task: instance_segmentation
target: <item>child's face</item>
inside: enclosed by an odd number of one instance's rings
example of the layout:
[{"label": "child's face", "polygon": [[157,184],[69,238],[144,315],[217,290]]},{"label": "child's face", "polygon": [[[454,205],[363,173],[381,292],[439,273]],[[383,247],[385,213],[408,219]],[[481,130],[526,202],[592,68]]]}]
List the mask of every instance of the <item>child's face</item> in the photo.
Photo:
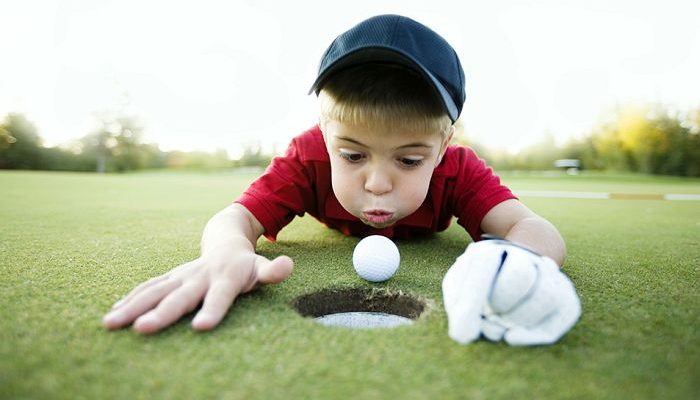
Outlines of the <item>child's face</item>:
[{"label": "child's face", "polygon": [[433,170],[440,162],[452,135],[443,135],[438,131],[430,133],[405,130],[393,130],[389,131],[346,124],[331,120],[324,125],[324,136],[331,162],[332,184],[333,190],[341,205],[350,213],[360,219],[363,223],[376,228],[385,228],[416,211],[425,200]]}]

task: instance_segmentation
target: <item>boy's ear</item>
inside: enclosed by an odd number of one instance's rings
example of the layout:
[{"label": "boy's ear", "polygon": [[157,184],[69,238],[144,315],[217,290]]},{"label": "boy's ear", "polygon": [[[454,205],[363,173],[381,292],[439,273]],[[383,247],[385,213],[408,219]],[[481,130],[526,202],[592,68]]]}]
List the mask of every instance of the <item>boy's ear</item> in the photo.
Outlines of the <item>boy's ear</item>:
[{"label": "boy's ear", "polygon": [[442,142],[440,152],[436,161],[436,167],[439,165],[453,137],[455,129],[454,126],[450,126],[448,134],[445,135]]}]

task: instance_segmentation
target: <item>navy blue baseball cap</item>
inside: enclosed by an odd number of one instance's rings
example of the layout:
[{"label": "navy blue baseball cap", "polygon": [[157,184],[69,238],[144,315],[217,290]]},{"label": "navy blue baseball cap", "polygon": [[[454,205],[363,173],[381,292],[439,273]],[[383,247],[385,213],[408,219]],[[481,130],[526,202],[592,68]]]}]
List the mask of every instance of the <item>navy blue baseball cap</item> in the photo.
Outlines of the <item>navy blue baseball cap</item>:
[{"label": "navy blue baseball cap", "polygon": [[462,110],[465,99],[465,79],[463,69],[456,53],[446,40],[429,28],[407,17],[396,15],[380,15],[365,20],[336,38],[322,56],[317,77],[309,92],[319,92],[327,78],[336,71],[367,63],[394,63],[402,65],[418,72],[425,77],[438,94],[450,119],[455,122]]}]

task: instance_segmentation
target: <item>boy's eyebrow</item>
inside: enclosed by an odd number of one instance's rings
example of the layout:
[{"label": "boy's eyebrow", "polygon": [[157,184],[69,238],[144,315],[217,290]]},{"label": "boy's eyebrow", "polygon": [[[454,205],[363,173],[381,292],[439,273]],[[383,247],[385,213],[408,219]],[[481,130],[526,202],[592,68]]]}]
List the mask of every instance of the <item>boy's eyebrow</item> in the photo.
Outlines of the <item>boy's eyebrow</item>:
[{"label": "boy's eyebrow", "polygon": [[359,145],[363,147],[368,147],[368,146],[352,138],[343,136],[336,136],[336,140],[337,139],[353,143],[357,145]]},{"label": "boy's eyebrow", "polygon": [[411,143],[397,147],[397,149],[408,148],[415,147],[419,147],[431,149],[433,148],[433,145],[427,143],[419,142],[413,142],[415,143]]},{"label": "boy's eyebrow", "polygon": [[[433,148],[433,145],[427,143],[419,142],[410,143],[403,145],[399,146],[395,149],[411,148],[414,147],[419,147],[431,149]],[[336,140],[337,139],[353,143],[360,146],[365,147],[370,147],[363,143],[352,138],[343,136],[336,136]]]}]

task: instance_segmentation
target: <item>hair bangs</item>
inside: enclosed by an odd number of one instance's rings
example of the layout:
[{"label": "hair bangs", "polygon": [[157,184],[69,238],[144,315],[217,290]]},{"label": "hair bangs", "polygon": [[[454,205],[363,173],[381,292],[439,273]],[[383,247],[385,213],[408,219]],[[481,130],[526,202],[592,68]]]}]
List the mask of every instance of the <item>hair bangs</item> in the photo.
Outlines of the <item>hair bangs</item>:
[{"label": "hair bangs", "polygon": [[414,131],[437,132],[446,132],[452,124],[437,94],[430,84],[418,73],[401,66],[390,64],[367,64],[360,66],[346,69],[333,74],[323,85],[318,95],[322,122],[329,120],[334,120],[342,123],[384,129],[409,129]]}]

